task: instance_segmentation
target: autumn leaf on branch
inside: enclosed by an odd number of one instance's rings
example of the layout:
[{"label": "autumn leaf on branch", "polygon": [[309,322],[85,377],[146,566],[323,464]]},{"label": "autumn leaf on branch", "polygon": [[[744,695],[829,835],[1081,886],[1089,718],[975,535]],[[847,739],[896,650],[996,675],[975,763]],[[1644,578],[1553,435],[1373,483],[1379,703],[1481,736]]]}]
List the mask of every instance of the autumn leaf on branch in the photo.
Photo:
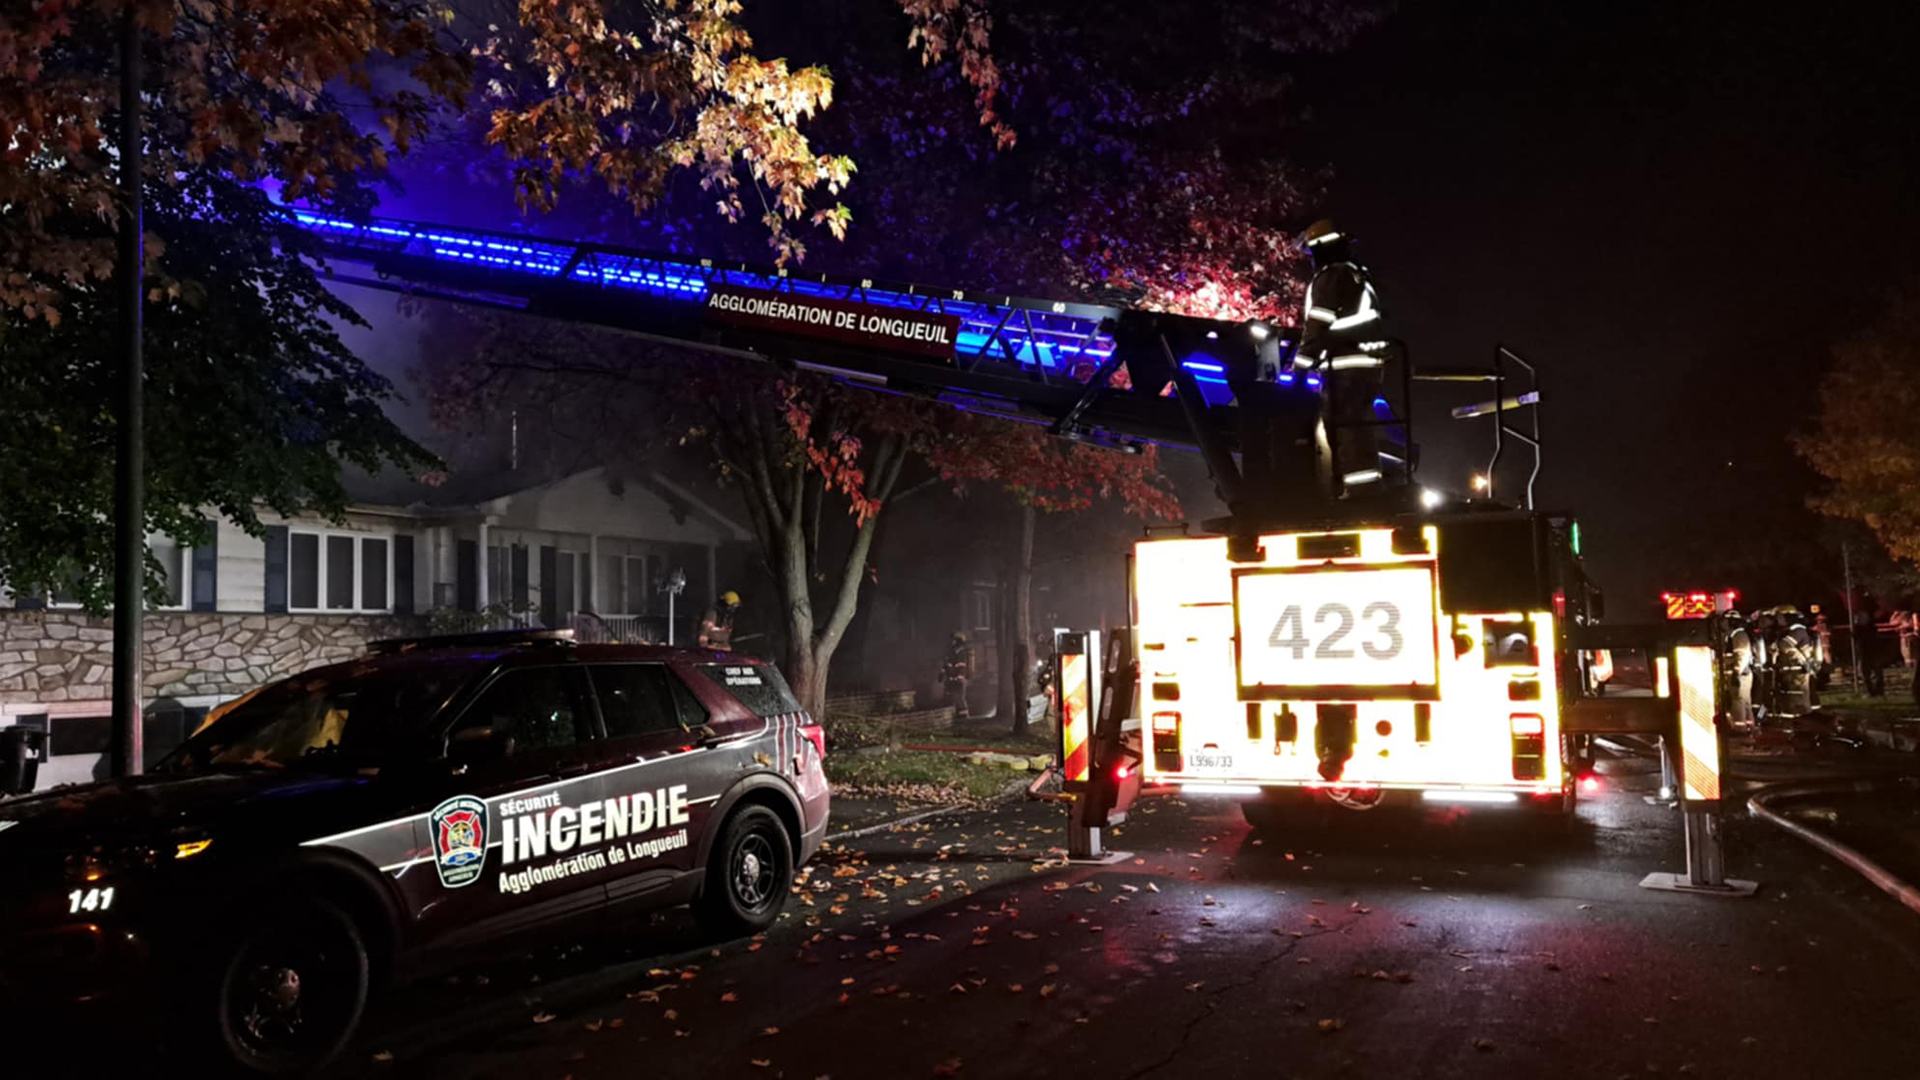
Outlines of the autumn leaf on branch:
[{"label": "autumn leaf on branch", "polygon": [[847,156],[816,153],[799,127],[833,102],[834,83],[823,66],[790,69],[785,60],[758,58],[734,0],[691,0],[681,5],[612,9],[600,0],[521,0],[518,26],[497,33],[478,48],[491,107],[486,141],[506,154],[517,203],[524,209],[552,211],[569,177],[588,177],[638,213],[659,202],[676,170],[694,170],[715,211],[732,223],[751,217],[763,223],[779,265],[804,257],[806,246],[791,226],[802,221],[826,227],[835,238],[844,236],[852,216],[842,203],[816,209],[814,196],[838,197],[855,168]]},{"label": "autumn leaf on branch", "polygon": [[1813,427],[1794,438],[1795,448],[1830,484],[1813,502],[1814,508],[1832,516],[1856,520],[1869,526],[1896,559],[1920,563],[1920,392],[1911,376],[1920,364],[1920,277],[1908,280],[1892,294],[1883,314],[1860,334],[1838,345],[1819,389],[1819,412]]}]

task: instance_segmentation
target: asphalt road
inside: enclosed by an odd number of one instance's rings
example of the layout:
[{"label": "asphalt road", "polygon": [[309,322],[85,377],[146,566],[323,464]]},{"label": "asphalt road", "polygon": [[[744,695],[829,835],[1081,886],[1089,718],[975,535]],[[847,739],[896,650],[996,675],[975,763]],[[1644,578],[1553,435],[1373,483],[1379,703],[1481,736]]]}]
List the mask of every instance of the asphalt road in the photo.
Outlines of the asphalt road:
[{"label": "asphalt road", "polygon": [[1758,822],[1734,822],[1727,833],[1732,871],[1765,883],[1758,899],[1728,900],[1639,890],[1644,873],[1683,866],[1678,816],[1638,797],[1649,779],[1621,777],[1561,835],[1484,812],[1416,818],[1343,813],[1329,829],[1255,838],[1229,800],[1165,798],[1144,802],[1116,839],[1136,857],[1109,868],[1059,865],[1063,808],[1022,802],[864,838],[814,864],[800,902],[764,940],[705,946],[678,913],[400,992],[381,1002],[378,1025],[337,1076],[446,1078],[739,1077],[1518,1077],[1914,1075],[1920,1064],[1920,920],[1855,877]]}]

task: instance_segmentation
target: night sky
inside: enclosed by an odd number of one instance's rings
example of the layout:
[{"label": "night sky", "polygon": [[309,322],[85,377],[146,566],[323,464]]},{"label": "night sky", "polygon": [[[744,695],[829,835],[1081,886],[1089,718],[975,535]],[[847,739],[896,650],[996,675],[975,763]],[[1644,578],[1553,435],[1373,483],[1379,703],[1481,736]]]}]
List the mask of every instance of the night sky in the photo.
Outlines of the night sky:
[{"label": "night sky", "polygon": [[[1379,277],[1383,305],[1419,363],[1484,363],[1498,339],[1544,368],[1546,452],[1539,502],[1580,514],[1590,560],[1618,618],[1624,601],[1675,586],[1717,585],[1734,573],[1720,559],[1752,547],[1751,528],[1797,528],[1809,478],[1786,446],[1784,433],[1807,424],[1831,342],[1874,311],[1883,287],[1918,268],[1912,48],[1920,21],[1909,6],[1709,4],[1407,0],[1390,20],[1302,76],[1299,89],[1315,113],[1300,137],[1303,157],[1332,164],[1329,208]],[[1490,448],[1489,421],[1425,420],[1426,481],[1460,490]],[[1743,581],[1756,601],[1787,582]],[[1464,401],[1444,387],[1433,400]]]}]

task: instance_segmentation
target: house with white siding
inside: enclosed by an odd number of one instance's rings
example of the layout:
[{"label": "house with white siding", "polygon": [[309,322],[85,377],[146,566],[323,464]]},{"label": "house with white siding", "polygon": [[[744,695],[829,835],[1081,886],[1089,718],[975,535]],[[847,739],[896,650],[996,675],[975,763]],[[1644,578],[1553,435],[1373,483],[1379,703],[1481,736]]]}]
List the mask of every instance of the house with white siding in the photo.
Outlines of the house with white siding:
[{"label": "house with white siding", "polygon": [[[359,502],[338,522],[264,516],[265,536],[251,536],[227,520],[214,523],[211,542],[195,548],[156,535],[148,541],[169,577],[168,602],[146,614],[143,637],[147,757],[152,761],[178,743],[208,709],[276,677],[361,654],[370,640],[423,633],[432,623],[512,620],[521,624],[576,628],[586,638],[687,641],[701,611],[744,564],[750,532],[681,484],[655,472],[626,478],[597,468],[536,484],[510,479],[414,491],[419,497],[402,505]],[[49,733],[37,786],[91,779],[100,772],[109,741],[111,618],[88,615],[63,594],[13,595],[0,588],[0,727],[23,724]],[[661,587],[677,571],[685,576],[685,592],[670,598]]]}]

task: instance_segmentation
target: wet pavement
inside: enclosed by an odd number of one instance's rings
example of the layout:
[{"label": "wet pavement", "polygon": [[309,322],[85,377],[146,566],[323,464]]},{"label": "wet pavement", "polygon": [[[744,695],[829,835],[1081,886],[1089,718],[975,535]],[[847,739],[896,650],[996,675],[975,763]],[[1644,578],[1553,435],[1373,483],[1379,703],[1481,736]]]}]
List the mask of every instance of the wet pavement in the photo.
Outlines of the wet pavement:
[{"label": "wet pavement", "polygon": [[1651,892],[1636,887],[1645,872],[1682,868],[1678,815],[1639,797],[1652,778],[1618,776],[1565,833],[1490,812],[1343,814],[1317,830],[1271,837],[1251,835],[1230,800],[1150,799],[1115,839],[1135,856],[1109,868],[1060,865],[1063,807],[1029,802],[933,819],[832,850],[806,875],[805,896],[763,940],[707,945],[680,912],[385,998],[370,1037],[333,1075],[457,1078],[700,1076],[784,1077],[1267,1076],[1388,1077],[1906,1075],[1920,1062],[1920,920],[1846,871],[1757,821],[1728,826],[1730,870],[1765,883],[1758,899],[1739,901]]}]

